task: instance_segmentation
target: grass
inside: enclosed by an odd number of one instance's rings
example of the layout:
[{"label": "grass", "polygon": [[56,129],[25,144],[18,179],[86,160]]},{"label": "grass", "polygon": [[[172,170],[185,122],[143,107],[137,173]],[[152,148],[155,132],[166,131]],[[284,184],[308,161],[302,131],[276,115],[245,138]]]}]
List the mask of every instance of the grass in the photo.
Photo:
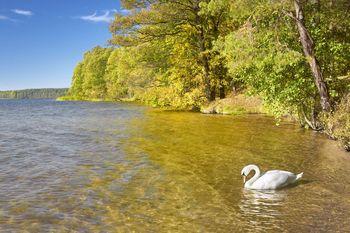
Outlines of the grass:
[{"label": "grass", "polygon": [[240,94],[236,95],[232,95],[224,99],[216,100],[202,107],[200,111],[203,113],[212,114],[237,115],[242,114],[248,114],[265,113],[263,106],[263,101],[259,97],[253,96],[248,96],[244,94]]}]

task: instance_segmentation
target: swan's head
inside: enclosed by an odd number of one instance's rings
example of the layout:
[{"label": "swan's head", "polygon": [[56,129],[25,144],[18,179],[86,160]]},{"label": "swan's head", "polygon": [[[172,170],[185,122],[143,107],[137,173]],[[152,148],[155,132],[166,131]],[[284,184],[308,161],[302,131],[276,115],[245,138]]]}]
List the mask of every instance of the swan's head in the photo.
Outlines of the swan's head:
[{"label": "swan's head", "polygon": [[252,165],[248,165],[246,166],[242,169],[241,174],[243,176],[243,180],[244,184],[246,182],[246,178],[252,170],[258,169],[259,168],[255,165],[251,164]]},{"label": "swan's head", "polygon": [[247,166],[243,168],[241,172],[241,176],[243,176],[243,181],[244,185],[246,181],[246,178],[248,175],[250,171],[250,169],[248,172],[247,167],[249,166]]}]

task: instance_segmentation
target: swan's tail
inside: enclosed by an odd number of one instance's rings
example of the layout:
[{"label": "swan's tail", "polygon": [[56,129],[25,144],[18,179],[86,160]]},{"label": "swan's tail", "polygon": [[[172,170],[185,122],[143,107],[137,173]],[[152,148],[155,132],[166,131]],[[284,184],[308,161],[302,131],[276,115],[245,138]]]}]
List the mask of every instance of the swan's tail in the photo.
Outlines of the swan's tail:
[{"label": "swan's tail", "polygon": [[297,174],[296,179],[296,181],[302,178],[303,174],[303,172],[299,174]]}]

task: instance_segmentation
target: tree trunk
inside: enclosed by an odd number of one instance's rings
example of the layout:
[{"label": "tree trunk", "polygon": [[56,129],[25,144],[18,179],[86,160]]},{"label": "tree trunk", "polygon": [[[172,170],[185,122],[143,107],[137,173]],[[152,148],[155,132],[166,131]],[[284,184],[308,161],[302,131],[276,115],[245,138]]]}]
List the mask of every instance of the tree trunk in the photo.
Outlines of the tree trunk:
[{"label": "tree trunk", "polygon": [[223,79],[221,75],[219,78],[219,83],[220,81],[219,86],[219,95],[220,99],[224,99],[226,97],[225,92],[225,87],[222,82],[223,82],[222,78]]},{"label": "tree trunk", "polygon": [[328,89],[323,77],[320,66],[316,58],[314,51],[314,44],[312,39],[304,24],[304,18],[303,11],[300,0],[294,0],[294,4],[296,13],[296,21],[304,54],[306,57],[309,64],[314,77],[314,80],[318,90],[320,96],[320,100],[321,106],[323,111],[329,112],[331,109],[330,99]]},{"label": "tree trunk", "polygon": [[201,60],[203,67],[203,74],[204,78],[205,90],[206,97],[208,101],[211,101],[215,100],[215,89],[214,92],[214,98],[213,95],[213,91],[211,87],[210,78],[210,67],[208,55],[206,49],[205,42],[204,33],[203,29],[201,29],[200,36],[200,42]]},{"label": "tree trunk", "polygon": [[220,99],[224,99],[226,96],[226,92],[225,94],[226,89],[224,83],[224,79],[226,76],[227,70],[223,64],[223,61],[219,61],[221,62],[216,66],[216,73],[218,74],[219,84],[219,95]]},{"label": "tree trunk", "polygon": [[219,89],[219,93],[220,99],[224,99],[226,97],[225,92],[225,87],[221,84]]},{"label": "tree trunk", "polygon": [[210,94],[210,99],[208,100],[213,101],[216,99],[216,91],[215,87],[212,87]]},{"label": "tree trunk", "polygon": [[207,55],[202,55],[202,61],[204,68],[204,74],[205,90],[206,97],[208,101],[213,101],[212,94],[211,86],[210,81],[210,69],[208,60],[206,56]]},{"label": "tree trunk", "polygon": [[204,70],[203,69],[204,74],[203,72],[205,87],[205,91],[206,97],[208,101],[212,101],[215,100],[215,88],[213,91],[212,89],[210,81],[210,68],[208,59],[206,54],[202,54],[202,62]]}]

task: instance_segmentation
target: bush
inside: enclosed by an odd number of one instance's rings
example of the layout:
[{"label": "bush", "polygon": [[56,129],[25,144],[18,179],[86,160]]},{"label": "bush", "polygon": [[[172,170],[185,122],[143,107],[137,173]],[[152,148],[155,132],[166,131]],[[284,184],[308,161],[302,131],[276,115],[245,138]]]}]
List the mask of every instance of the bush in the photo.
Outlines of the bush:
[{"label": "bush", "polygon": [[336,108],[334,112],[328,115],[323,118],[324,120],[326,132],[333,138],[339,140],[347,151],[350,151],[350,94],[347,94],[341,101],[337,107]]},{"label": "bush", "polygon": [[164,109],[173,110],[195,110],[199,109],[201,105],[205,102],[205,98],[202,93],[200,89],[195,88],[187,92],[183,93],[179,90],[173,87],[153,87],[148,89],[137,96],[140,101],[154,107],[159,107]]}]

